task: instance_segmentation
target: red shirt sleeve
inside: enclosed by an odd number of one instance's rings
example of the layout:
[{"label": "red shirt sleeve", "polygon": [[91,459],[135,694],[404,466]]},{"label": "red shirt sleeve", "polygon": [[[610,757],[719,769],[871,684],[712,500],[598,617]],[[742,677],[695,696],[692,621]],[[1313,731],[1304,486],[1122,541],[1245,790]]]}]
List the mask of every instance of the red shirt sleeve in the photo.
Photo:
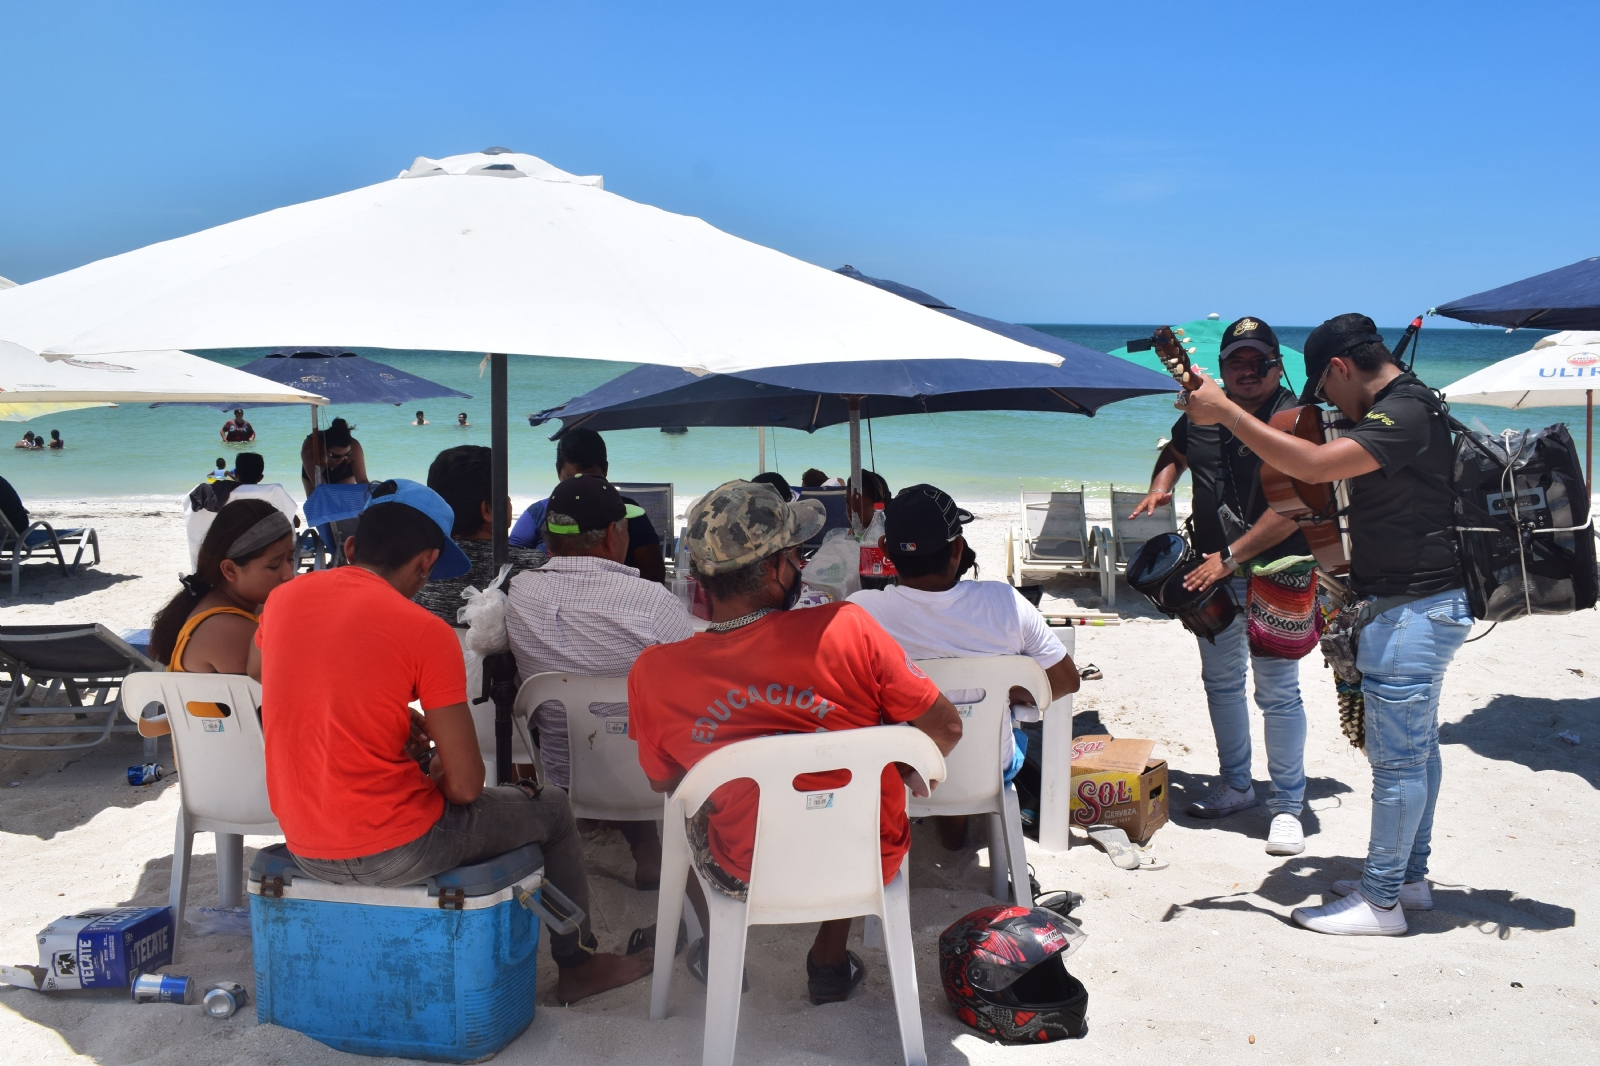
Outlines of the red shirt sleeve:
[{"label": "red shirt sleeve", "polygon": [[459,640],[448,624],[419,608],[432,624],[425,626],[419,638],[416,695],[424,711],[467,702],[465,663]]},{"label": "red shirt sleeve", "polygon": [[870,670],[877,687],[878,699],[886,722],[901,723],[917,718],[929,709],[940,694],[938,688],[910,659],[904,650],[868,612],[854,604],[847,604],[841,615],[847,612],[858,622],[861,640],[866,646]]}]

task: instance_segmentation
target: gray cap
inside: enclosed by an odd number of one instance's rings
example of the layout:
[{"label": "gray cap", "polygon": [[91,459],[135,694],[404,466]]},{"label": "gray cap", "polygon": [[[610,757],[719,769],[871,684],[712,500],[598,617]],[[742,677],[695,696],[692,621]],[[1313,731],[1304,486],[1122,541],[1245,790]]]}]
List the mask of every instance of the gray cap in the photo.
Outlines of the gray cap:
[{"label": "gray cap", "polygon": [[725,483],[704,496],[687,514],[687,543],[694,566],[702,573],[717,574],[732,571],[791,547],[798,546],[820,531],[826,523],[826,512],[821,502],[814,500],[785,502],[771,486],[739,480]]}]

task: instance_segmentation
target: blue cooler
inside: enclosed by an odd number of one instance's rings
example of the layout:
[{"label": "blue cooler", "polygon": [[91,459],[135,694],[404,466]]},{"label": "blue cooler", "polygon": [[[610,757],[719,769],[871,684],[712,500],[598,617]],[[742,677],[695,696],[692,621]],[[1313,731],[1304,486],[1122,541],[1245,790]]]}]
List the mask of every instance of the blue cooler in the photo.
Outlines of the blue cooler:
[{"label": "blue cooler", "polygon": [[283,844],[261,850],[251,868],[249,886],[258,1021],[294,1029],[340,1051],[452,1062],[475,1062],[491,1057],[529,1025],[534,1015],[540,914],[557,926],[570,928],[566,919],[547,912],[534,894],[547,888],[570,914],[575,910],[543,879],[544,861],[539,845],[531,844],[481,864],[459,867],[412,887],[390,888],[322,883],[299,869]]}]

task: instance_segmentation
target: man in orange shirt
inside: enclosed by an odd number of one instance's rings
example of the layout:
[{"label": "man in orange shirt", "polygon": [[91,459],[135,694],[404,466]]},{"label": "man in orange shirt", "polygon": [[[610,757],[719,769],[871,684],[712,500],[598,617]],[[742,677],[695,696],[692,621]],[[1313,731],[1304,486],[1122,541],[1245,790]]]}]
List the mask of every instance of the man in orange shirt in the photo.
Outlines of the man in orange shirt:
[{"label": "man in orange shirt", "polygon": [[[352,565],[308,574],[290,595],[269,596],[262,612],[248,669],[261,683],[267,784],[271,805],[300,868],[330,883],[406,886],[455,867],[486,860],[533,842],[542,845],[548,881],[587,913],[590,901],[581,843],[564,793],[529,782],[485,789],[485,771],[466,700],[464,661],[457,638],[446,623],[410,600],[430,578],[459,577],[471,564],[450,536],[455,517],[449,504],[426,486],[403,480],[378,485],[345,552]],[[599,954],[586,917],[579,932],[548,936],[559,971],[558,998],[566,1004],[648,974],[653,953]],[[408,707],[420,701],[425,718]]]},{"label": "man in orange shirt", "polygon": [[[638,741],[641,766],[658,792],[671,791],[700,759],[719,746],[756,737],[905,723],[926,732],[947,755],[962,735],[959,713],[867,611],[847,602],[794,611],[801,580],[798,549],[826,521],[821,503],[784,501],[770,486],[736,480],[711,491],[688,517],[687,541],[695,575],[712,600],[712,623],[707,631],[679,643],[646,647],[639,655],[628,677],[630,734]],[[754,781],[738,779],[717,789],[687,827],[696,867],[717,889],[735,898],[746,898],[759,796]],[[814,1004],[844,1000],[865,975],[860,958],[845,948],[851,919],[823,922],[807,958],[808,990]],[[881,780],[880,844],[885,884],[899,871],[911,843],[904,784],[894,766],[887,766]],[[703,982],[707,947],[702,940],[691,951],[689,970]],[[703,928],[709,929],[704,897],[693,874],[688,883]],[[843,787],[835,774],[808,775],[807,788]]]}]

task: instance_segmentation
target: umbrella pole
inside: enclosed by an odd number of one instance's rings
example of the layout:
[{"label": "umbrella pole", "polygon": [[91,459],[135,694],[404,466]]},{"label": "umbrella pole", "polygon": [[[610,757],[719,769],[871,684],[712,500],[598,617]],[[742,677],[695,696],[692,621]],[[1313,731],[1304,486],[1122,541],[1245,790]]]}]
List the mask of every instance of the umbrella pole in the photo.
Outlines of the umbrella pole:
[{"label": "umbrella pole", "polygon": [[758,428],[758,449],[759,453],[758,462],[758,474],[766,472],[766,428],[763,426]]},{"label": "umbrella pole", "polygon": [[1593,390],[1586,390],[1586,488],[1592,493],[1592,465],[1593,443]]},{"label": "umbrella pole", "polygon": [[861,498],[862,484],[860,421],[861,397],[852,396],[847,398],[851,471],[849,501],[851,505],[849,509],[852,530],[859,532],[861,526],[855,503]]},{"label": "umbrella pole", "polygon": [[322,459],[319,435],[319,409],[317,405],[310,404],[311,416],[312,439],[311,456],[312,463],[311,472],[311,477],[313,489],[322,483]]},{"label": "umbrella pole", "polygon": [[[508,532],[509,524],[508,482],[507,387],[507,356],[502,353],[490,353],[491,388],[491,498],[493,567],[496,575],[509,558]],[[504,652],[484,658],[484,678],[495,708],[496,782],[502,785],[512,784],[515,779],[512,757],[512,714],[516,691],[516,663],[510,652]]]}]

